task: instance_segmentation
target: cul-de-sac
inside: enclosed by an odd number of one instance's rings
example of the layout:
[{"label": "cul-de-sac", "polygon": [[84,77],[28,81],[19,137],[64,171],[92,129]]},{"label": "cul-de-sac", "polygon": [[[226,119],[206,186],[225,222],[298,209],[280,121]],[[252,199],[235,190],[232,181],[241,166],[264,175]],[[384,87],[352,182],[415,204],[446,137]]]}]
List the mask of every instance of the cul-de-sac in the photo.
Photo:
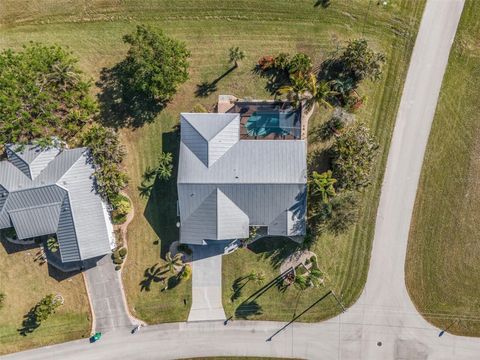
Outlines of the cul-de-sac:
[{"label": "cul-de-sac", "polygon": [[480,1],[474,0],[167,0],[0,0],[0,358],[15,360],[179,359],[460,360],[480,360],[480,144]]}]

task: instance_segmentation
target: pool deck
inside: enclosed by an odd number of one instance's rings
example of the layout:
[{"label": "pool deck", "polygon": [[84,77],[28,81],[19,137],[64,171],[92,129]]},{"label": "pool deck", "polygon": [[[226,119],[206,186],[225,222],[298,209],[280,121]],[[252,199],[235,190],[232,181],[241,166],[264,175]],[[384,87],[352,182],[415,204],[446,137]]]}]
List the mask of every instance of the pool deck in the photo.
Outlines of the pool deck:
[{"label": "pool deck", "polygon": [[[291,140],[300,139],[292,134],[283,135],[276,133],[271,133],[265,136],[253,136],[249,135],[246,126],[250,116],[256,112],[268,112],[286,110],[292,109],[288,103],[279,101],[240,101],[236,101],[232,107],[226,112],[231,113],[239,113],[241,117],[240,121],[241,125],[240,130],[240,138],[243,140]],[[298,124],[298,128],[301,129],[301,110],[297,110],[299,119]]]}]

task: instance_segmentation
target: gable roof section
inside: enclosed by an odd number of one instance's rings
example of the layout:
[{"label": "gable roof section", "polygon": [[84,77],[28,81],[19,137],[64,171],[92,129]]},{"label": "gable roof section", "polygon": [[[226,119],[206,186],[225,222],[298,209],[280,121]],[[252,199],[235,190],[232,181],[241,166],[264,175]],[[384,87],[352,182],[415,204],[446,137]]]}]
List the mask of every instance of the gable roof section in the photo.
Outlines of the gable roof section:
[{"label": "gable roof section", "polygon": [[57,156],[60,151],[58,148],[54,147],[43,148],[37,145],[24,145],[20,146],[12,144],[8,144],[6,147],[6,152],[10,162],[14,165],[30,179],[34,179],[48,164],[51,161]]},{"label": "gable roof section", "polygon": [[61,207],[61,203],[54,203],[51,204],[24,209],[10,211],[9,214],[12,223],[16,230],[17,235],[19,239],[26,239],[47,234],[52,234],[56,233],[58,225]]},{"label": "gable roof section", "polygon": [[248,237],[249,231],[249,217],[230,199],[218,188],[212,190],[210,193],[182,224],[181,231],[181,237],[183,241],[195,242],[201,244],[203,239],[231,239]]},{"label": "gable roof section", "polygon": [[75,226],[76,244],[77,242],[81,260],[110,253],[109,236],[105,221],[103,210],[103,206],[93,186],[92,178],[94,171],[93,165],[88,162],[87,154],[83,153],[63,176],[58,181],[59,185],[68,190],[70,206],[73,219]]},{"label": "gable roof section", "polygon": [[240,119],[239,114],[181,113],[181,135],[182,141],[203,164],[205,167],[210,167],[230,149],[235,144],[239,141],[239,135]]},{"label": "gable roof section", "polygon": [[230,199],[219,189],[216,189],[217,197],[217,235],[216,239],[225,239],[246,238],[249,234],[249,217]]}]

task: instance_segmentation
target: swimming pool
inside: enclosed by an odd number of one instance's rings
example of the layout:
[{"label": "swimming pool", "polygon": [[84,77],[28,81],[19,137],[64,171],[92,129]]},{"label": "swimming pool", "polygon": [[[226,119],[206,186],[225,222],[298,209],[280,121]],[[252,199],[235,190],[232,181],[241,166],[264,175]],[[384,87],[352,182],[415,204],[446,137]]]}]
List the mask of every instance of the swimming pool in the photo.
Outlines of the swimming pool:
[{"label": "swimming pool", "polygon": [[257,111],[252,114],[245,125],[249,136],[267,136],[273,133],[279,135],[287,135],[289,134],[296,135],[296,129],[300,129],[297,123],[297,113],[290,111]]}]

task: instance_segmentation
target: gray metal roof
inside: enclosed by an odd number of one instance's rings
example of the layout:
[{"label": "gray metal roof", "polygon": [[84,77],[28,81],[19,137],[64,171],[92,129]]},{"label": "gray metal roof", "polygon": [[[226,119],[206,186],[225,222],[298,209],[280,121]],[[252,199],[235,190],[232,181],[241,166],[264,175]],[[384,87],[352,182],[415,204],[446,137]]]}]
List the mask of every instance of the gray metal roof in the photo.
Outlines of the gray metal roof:
[{"label": "gray metal roof", "polygon": [[82,260],[110,253],[110,239],[112,235],[108,226],[109,220],[105,207],[100,197],[95,191],[93,177],[94,169],[89,159],[86,147],[62,151],[47,149],[33,155],[34,146],[23,148],[21,160],[29,163],[33,176],[31,180],[15,166],[11,159],[21,159],[17,154],[9,154],[9,161],[0,161],[0,229],[14,226],[20,239],[56,233],[59,242],[61,259],[65,262]]},{"label": "gray metal roof", "polygon": [[203,164],[205,167],[210,167],[230,149],[234,145],[239,141],[239,135],[240,118],[238,114],[216,114],[220,116],[212,118],[211,114],[183,113],[181,116],[181,135],[182,141]]},{"label": "gray metal roof", "polygon": [[[283,235],[287,236],[304,234],[304,228],[306,201],[306,143],[302,140],[240,140],[239,127],[236,128],[230,124],[236,124],[239,114],[229,114],[234,116],[229,124],[222,128],[210,141],[232,126],[228,137],[235,140],[214,163],[208,164],[204,160],[209,157],[210,147],[200,147],[202,152],[190,143],[192,134],[196,131],[195,122],[182,122],[179,168],[177,181],[181,226],[180,230],[182,242],[202,244],[204,240],[248,237],[248,225],[268,226],[268,233],[272,235]],[[197,121],[202,127],[204,134],[211,118],[213,128],[219,128],[216,118],[225,114],[202,114],[202,119]],[[199,136],[197,144],[203,144]]]},{"label": "gray metal roof", "polygon": [[182,224],[180,231],[182,240],[185,242],[200,244],[205,240],[215,239],[220,240],[224,240],[249,237],[249,217],[230,199],[218,188],[214,188],[211,192]]},{"label": "gray metal roof", "polygon": [[23,209],[9,211],[9,215],[16,232],[19,239],[26,239],[43,235],[56,233],[58,225],[61,208],[61,203],[55,203],[46,205]]}]

